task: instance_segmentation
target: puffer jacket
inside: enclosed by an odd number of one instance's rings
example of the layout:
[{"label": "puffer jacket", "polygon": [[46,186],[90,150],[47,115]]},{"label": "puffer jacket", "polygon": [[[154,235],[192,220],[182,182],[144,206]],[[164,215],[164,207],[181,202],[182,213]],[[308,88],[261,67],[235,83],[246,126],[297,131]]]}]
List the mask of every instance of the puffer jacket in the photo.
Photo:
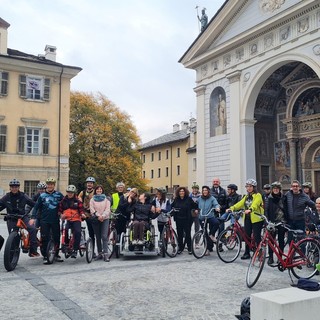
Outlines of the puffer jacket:
[{"label": "puffer jacket", "polygon": [[64,215],[66,220],[71,221],[81,221],[81,215],[84,214],[84,210],[83,205],[79,198],[75,196],[71,198],[65,196],[59,204],[59,213],[63,214]]}]

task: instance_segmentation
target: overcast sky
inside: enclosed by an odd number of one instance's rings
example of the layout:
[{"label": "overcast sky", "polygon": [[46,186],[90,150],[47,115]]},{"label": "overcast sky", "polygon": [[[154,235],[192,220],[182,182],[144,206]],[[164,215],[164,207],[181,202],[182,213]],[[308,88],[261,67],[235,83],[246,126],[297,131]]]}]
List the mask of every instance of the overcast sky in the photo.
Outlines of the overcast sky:
[{"label": "overcast sky", "polygon": [[121,109],[129,114],[137,129],[143,143],[170,132],[174,124],[196,116],[196,99],[193,90],[195,86],[195,71],[184,68],[178,61],[199,34],[199,26],[195,7],[199,6],[199,16],[204,6],[210,21],[225,0],[58,0],[51,1],[35,0],[0,0],[2,18],[10,24],[8,31],[8,47],[35,55],[43,54],[46,43],[57,47],[57,62],[80,67],[84,69],[71,82],[71,89],[87,92],[101,92]]}]

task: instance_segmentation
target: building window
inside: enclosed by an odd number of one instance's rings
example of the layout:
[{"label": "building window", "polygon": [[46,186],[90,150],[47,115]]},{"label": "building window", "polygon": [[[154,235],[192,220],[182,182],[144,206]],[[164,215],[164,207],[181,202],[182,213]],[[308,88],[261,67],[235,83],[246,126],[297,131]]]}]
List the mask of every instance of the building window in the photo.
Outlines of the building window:
[{"label": "building window", "polygon": [[48,101],[50,98],[50,79],[45,78],[41,77],[30,76],[20,75],[20,90],[19,94],[21,98],[29,99],[34,100],[41,100]]},{"label": "building window", "polygon": [[261,185],[267,184],[270,183],[270,167],[266,165],[261,165]]},{"label": "building window", "polygon": [[166,159],[169,159],[169,150],[166,150]]},{"label": "building window", "polygon": [[142,158],[143,163],[145,163],[146,159],[146,155],[144,154],[143,153]]},{"label": "building window", "polygon": [[161,161],[161,151],[159,151],[158,154],[158,160]]},{"label": "building window", "polygon": [[151,162],[155,161],[154,160],[154,153],[151,153]]},{"label": "building window", "polygon": [[143,180],[144,178],[145,180],[146,175],[144,170],[142,173]]},{"label": "building window", "polygon": [[37,190],[37,183],[38,185],[39,181],[25,181],[24,184],[24,191],[29,197],[33,197],[36,194]]},{"label": "building window", "polygon": [[20,153],[35,154],[39,155],[41,152],[45,155],[49,154],[49,129],[30,128],[20,127],[18,129],[18,152]]},{"label": "building window", "polygon": [[162,177],[161,176],[161,170],[162,169],[158,168],[158,178]]},{"label": "building window", "polygon": [[286,129],[286,124],[285,124],[281,121],[284,120],[286,118],[286,114],[284,113],[280,113],[282,114],[278,114],[277,126],[278,132],[278,140],[286,140],[286,136],[285,134],[287,127]]},{"label": "building window", "polygon": [[6,149],[7,127],[6,125],[0,125],[0,152],[6,152]]},{"label": "building window", "polygon": [[180,165],[177,165],[177,175],[180,175]]},{"label": "building window", "polygon": [[177,156],[179,159],[180,155],[180,148],[178,146],[177,151]]},{"label": "building window", "polygon": [[166,167],[166,177],[170,176],[169,175],[169,167]]},{"label": "building window", "polygon": [[0,72],[0,95],[7,95],[8,91],[8,72]]},{"label": "building window", "polygon": [[196,160],[198,159],[194,158],[192,160],[192,170],[195,171],[197,170],[197,161]]},{"label": "building window", "polygon": [[151,179],[155,178],[154,177],[154,170],[152,168],[151,173]]}]

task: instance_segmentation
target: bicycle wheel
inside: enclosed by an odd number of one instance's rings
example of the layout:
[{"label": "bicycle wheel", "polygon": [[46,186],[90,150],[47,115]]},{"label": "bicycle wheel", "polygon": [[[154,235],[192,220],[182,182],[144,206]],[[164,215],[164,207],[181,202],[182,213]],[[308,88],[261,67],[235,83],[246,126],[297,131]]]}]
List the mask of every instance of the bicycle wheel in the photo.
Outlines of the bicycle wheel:
[{"label": "bicycle wheel", "polygon": [[48,264],[52,264],[54,261],[55,253],[56,253],[55,249],[55,245],[53,240],[51,239],[48,243],[46,251],[47,262]]},{"label": "bicycle wheel", "polygon": [[163,249],[162,255],[164,251],[168,256],[172,258],[176,256],[177,254],[178,241],[176,232],[175,231],[175,230],[168,228],[165,227],[163,230],[161,238],[162,242],[162,251]]},{"label": "bicycle wheel", "polygon": [[12,231],[9,235],[7,240],[6,243],[4,253],[4,264],[5,268],[7,271],[11,271],[15,269],[17,265],[19,259],[20,253],[20,234],[16,231]]},{"label": "bicycle wheel", "polygon": [[86,259],[87,263],[91,263],[92,262],[93,254],[93,243],[91,238],[88,238],[86,244]]},{"label": "bicycle wheel", "polygon": [[293,267],[289,269],[291,270],[293,275],[298,279],[300,278],[304,278],[308,279],[312,277],[317,273],[316,264],[319,263],[320,250],[319,243],[314,239],[307,238],[300,241],[296,244],[298,248],[294,248],[291,256]]},{"label": "bicycle wheel", "polygon": [[110,259],[115,252],[116,248],[117,237],[117,233],[115,229],[114,229],[110,231],[108,238],[108,253]]},{"label": "bicycle wheel", "polygon": [[207,240],[206,235],[203,230],[199,230],[199,231],[195,233],[192,239],[192,252],[194,256],[198,259],[202,258],[205,254],[207,249]]},{"label": "bicycle wheel", "polygon": [[255,285],[259,278],[262,272],[265,263],[266,253],[266,247],[264,246],[259,245],[257,249],[253,255],[251,259],[247,270],[246,279],[246,283],[249,288],[251,288]]},{"label": "bicycle wheel", "polygon": [[218,256],[222,261],[226,263],[230,263],[236,260],[238,257],[240,253],[242,245],[242,243],[240,239],[239,234],[232,229],[225,229],[224,231],[220,233],[217,239],[216,251]]}]

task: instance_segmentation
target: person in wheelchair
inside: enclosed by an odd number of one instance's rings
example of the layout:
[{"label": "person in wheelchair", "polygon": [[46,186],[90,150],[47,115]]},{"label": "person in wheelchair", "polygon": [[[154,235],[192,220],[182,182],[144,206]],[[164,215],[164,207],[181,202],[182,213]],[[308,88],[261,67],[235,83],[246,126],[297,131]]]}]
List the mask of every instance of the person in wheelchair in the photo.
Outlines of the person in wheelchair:
[{"label": "person in wheelchair", "polygon": [[133,215],[133,220],[132,224],[133,232],[133,238],[132,245],[142,245],[145,243],[144,238],[145,231],[150,227],[150,220],[155,218],[160,214],[155,212],[155,207],[150,203],[151,197],[149,193],[143,193],[139,196],[139,200],[134,204],[128,208]]},{"label": "person in wheelchair", "polygon": [[79,249],[81,237],[81,221],[86,218],[83,205],[81,201],[77,196],[77,191],[75,185],[69,185],[66,190],[67,195],[63,198],[59,204],[59,214],[61,214],[61,219],[67,220],[66,231],[66,236],[65,243],[68,244],[69,240],[67,236],[68,234],[68,230],[71,228],[74,238],[73,251],[71,254],[71,258],[77,258],[77,252]]}]

